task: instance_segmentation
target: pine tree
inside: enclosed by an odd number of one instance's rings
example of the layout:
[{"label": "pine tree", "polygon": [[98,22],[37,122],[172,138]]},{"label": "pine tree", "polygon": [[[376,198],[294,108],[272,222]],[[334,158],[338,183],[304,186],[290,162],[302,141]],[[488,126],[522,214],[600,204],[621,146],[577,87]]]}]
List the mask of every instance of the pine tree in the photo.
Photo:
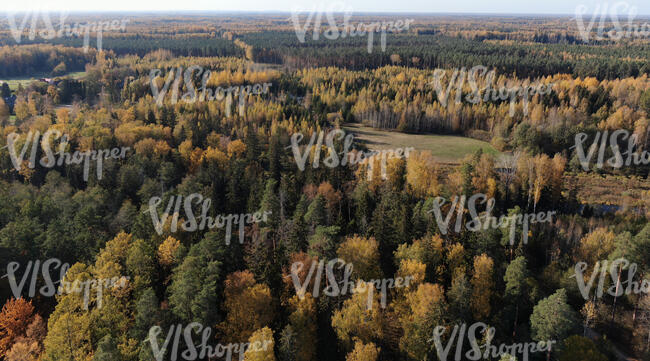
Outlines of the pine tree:
[{"label": "pine tree", "polygon": [[509,300],[510,302],[515,304],[515,318],[513,328],[513,338],[516,337],[516,332],[519,313],[519,306],[522,301],[522,297],[526,292],[526,280],[528,277],[527,262],[525,257],[518,257],[508,265],[504,278],[506,285],[505,295]]},{"label": "pine tree", "polygon": [[286,242],[286,251],[290,254],[299,252],[303,252],[307,250],[307,232],[308,234],[307,224],[304,217],[307,211],[307,202],[305,196],[302,195],[298,203],[294,212],[289,236]]},{"label": "pine tree", "polygon": [[138,340],[143,340],[145,339],[150,328],[158,323],[160,314],[158,297],[157,298],[153,289],[147,287],[136,301],[135,312],[135,322],[132,329],[133,337]]},{"label": "pine tree", "polygon": [[369,226],[372,219],[372,215],[374,204],[374,200],[372,192],[369,190],[368,185],[365,181],[360,181],[357,185],[352,195],[355,206],[355,220],[360,233],[363,235],[368,235]]},{"label": "pine tree", "polygon": [[334,258],[336,249],[336,243],[337,237],[340,231],[340,227],[334,226],[329,227],[317,226],[317,227],[313,235],[309,239],[309,255],[316,256],[322,259],[330,259]]},{"label": "pine tree", "polygon": [[112,361],[120,359],[120,353],[118,352],[116,343],[110,335],[106,335],[98,344],[97,350],[94,355],[92,361]]},{"label": "pine tree", "polygon": [[449,290],[448,295],[451,312],[459,323],[461,323],[469,321],[471,317],[471,286],[463,267],[459,267],[454,270],[451,286]]},{"label": "pine tree", "polygon": [[312,230],[315,230],[317,226],[327,226],[327,219],[326,204],[325,200],[323,196],[319,194],[313,200],[310,204],[307,211],[305,215],[305,219],[312,228]]},{"label": "pine tree", "polygon": [[[539,341],[561,340],[566,338],[577,326],[577,316],[575,312],[567,302],[567,297],[566,290],[560,289],[552,295],[542,300],[535,306],[530,319],[532,335],[534,340]],[[552,349],[550,346],[547,355],[547,359],[550,359]]]},{"label": "pine tree", "polygon": [[193,245],[182,263],[173,270],[172,277],[172,282],[169,288],[169,302],[173,313],[186,323],[197,322],[207,325],[216,323],[218,317],[217,308],[222,264],[220,260],[218,240],[207,236],[200,243]]},{"label": "pine tree", "polygon": [[262,200],[260,204],[260,208],[259,212],[270,212],[267,217],[267,221],[263,223],[272,230],[276,230],[280,223],[280,202],[279,198],[277,194],[277,181],[273,179],[269,179],[266,183],[265,189]]}]

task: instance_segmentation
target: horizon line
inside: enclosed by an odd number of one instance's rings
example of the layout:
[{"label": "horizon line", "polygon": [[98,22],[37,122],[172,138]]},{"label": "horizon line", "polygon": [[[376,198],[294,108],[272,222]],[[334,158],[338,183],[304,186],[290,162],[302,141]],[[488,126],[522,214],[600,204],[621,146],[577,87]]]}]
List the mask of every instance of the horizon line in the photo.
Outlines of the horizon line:
[{"label": "horizon line", "polygon": [[[150,14],[180,15],[185,14],[200,15],[193,13],[222,14],[293,14],[292,10],[177,10],[173,9],[161,10],[77,10],[71,11],[59,9],[48,9],[47,12],[60,12],[65,11],[71,14],[92,14],[115,13]],[[500,12],[439,12],[423,11],[425,12],[407,10],[387,11],[369,11],[356,11],[352,13],[352,16],[367,14],[376,15],[390,15],[394,14],[424,16],[440,15],[453,16],[533,16],[558,17],[575,16],[575,13],[532,13],[516,12],[512,13]],[[26,9],[8,11],[2,10],[0,14],[6,14],[11,13],[16,14],[30,12],[34,9]],[[636,18],[650,17],[650,13],[646,14],[636,14]],[[309,9],[301,10],[300,13],[309,12]],[[344,12],[333,12],[333,14],[344,14]]]}]

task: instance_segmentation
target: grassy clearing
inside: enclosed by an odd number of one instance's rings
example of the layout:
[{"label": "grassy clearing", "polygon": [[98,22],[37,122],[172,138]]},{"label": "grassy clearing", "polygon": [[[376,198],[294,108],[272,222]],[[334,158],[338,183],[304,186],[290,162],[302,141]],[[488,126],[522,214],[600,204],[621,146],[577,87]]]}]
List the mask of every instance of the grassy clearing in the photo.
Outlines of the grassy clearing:
[{"label": "grassy clearing", "polygon": [[[17,77],[9,79],[0,79],[0,82],[7,82],[11,90],[14,91],[21,85],[24,87],[26,87],[34,81],[40,78],[51,78],[50,74],[46,73],[38,73],[31,76]],[[58,77],[63,77],[68,76],[74,79],[80,79],[86,76],[86,72],[84,71],[82,72],[72,72]]]},{"label": "grassy clearing", "polygon": [[577,190],[577,197],[579,202],[587,204],[612,205],[620,206],[624,208],[631,207],[647,207],[650,202],[650,180],[637,177],[631,177],[611,175],[601,175],[593,173],[583,173],[575,174],[569,173],[565,175],[565,184],[575,186]]},{"label": "grassy clearing", "polygon": [[408,134],[404,133],[380,130],[364,126],[360,124],[347,124],[343,127],[348,131],[354,133],[356,139],[367,146],[370,150],[377,150],[412,147],[418,150],[430,150],[438,162],[451,163],[459,163],[466,155],[475,153],[478,149],[483,149],[483,152],[497,155],[502,154],[495,149],[489,143],[475,139],[457,136],[425,134]]}]

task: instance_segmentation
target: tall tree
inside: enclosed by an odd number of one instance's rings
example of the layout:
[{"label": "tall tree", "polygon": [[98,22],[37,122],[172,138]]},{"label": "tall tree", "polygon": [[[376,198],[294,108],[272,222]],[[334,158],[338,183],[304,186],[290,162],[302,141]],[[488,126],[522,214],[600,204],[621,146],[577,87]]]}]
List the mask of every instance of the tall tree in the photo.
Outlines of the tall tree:
[{"label": "tall tree", "polygon": [[22,298],[15,299],[11,298],[2,308],[0,312],[0,357],[5,357],[8,350],[9,351],[17,339],[25,335],[27,328],[34,319],[34,308],[31,303]]},{"label": "tall tree", "polygon": [[472,294],[471,307],[475,320],[485,320],[489,317],[491,310],[491,299],[494,287],[493,274],[493,267],[494,263],[492,259],[485,254],[474,257],[474,272],[471,280],[472,288]]},{"label": "tall tree", "polygon": [[294,340],[300,346],[296,351],[294,358],[297,361],[307,361],[315,359],[318,335],[317,332],[317,316],[315,300],[310,294],[306,294],[301,300],[299,296],[295,296],[290,300],[290,304],[293,311],[289,317],[289,326],[291,331],[295,333]]},{"label": "tall tree", "polygon": [[226,318],[219,326],[229,342],[240,342],[247,339],[257,330],[270,324],[275,315],[272,305],[273,301],[268,286],[256,283],[252,272],[247,271],[236,272],[228,276],[225,282],[224,300],[223,307],[226,312]]},{"label": "tall tree", "polygon": [[432,344],[428,341],[436,327],[446,323],[447,310],[448,308],[444,296],[443,288],[439,285],[424,283],[419,286],[418,289],[407,296],[407,302],[409,306],[408,314],[400,319],[404,331],[404,335],[400,340],[400,349],[408,355],[412,360],[424,360],[431,349]]},{"label": "tall tree", "polygon": [[205,325],[215,324],[218,320],[218,298],[222,274],[221,249],[218,238],[207,235],[203,240],[191,247],[189,252],[181,264],[173,270],[171,285],[168,290],[171,309],[174,314],[186,323],[199,322]]},{"label": "tall tree", "polygon": [[515,303],[515,318],[513,328],[513,338],[516,337],[516,331],[518,322],[519,306],[522,301],[522,297],[525,293],[526,289],[528,274],[527,263],[525,257],[518,257],[510,263],[507,268],[505,273],[504,280],[506,283],[505,295],[511,303]]},{"label": "tall tree", "polygon": [[279,355],[280,361],[297,361],[297,354],[299,349],[297,341],[297,335],[291,326],[292,325],[287,325],[281,333],[278,350],[279,350]]},{"label": "tall tree", "polygon": [[312,228],[312,232],[318,225],[324,226],[328,224],[327,219],[326,202],[323,196],[319,194],[311,202],[305,215],[305,219]]},{"label": "tall tree", "polygon": [[[609,257],[609,260],[612,261],[623,258],[624,259],[629,259],[633,250],[632,236],[630,232],[624,232],[616,237],[614,240],[614,250]],[[611,322],[613,322],[616,313],[617,299],[618,299],[621,285],[621,277],[623,272],[626,268],[621,261],[617,270],[616,269],[617,275],[615,283],[615,292],[612,307],[612,311]]]},{"label": "tall tree", "polygon": [[562,350],[558,361],[607,361],[607,357],[598,351],[598,349],[592,340],[578,335],[573,335],[564,340]]},{"label": "tall tree", "polygon": [[[533,340],[542,341],[560,340],[564,339],[577,328],[577,316],[575,312],[567,302],[567,295],[566,290],[560,289],[550,296],[540,301],[534,308],[530,320]],[[547,359],[550,360],[552,349],[550,346],[547,354]]]},{"label": "tall tree", "polygon": [[353,350],[346,356],[346,361],[378,361],[381,349],[371,342],[366,344],[359,340],[356,340]]},{"label": "tall tree", "polygon": [[452,278],[451,286],[449,290],[448,295],[451,313],[459,322],[467,322],[471,317],[471,293],[472,291],[470,283],[463,267],[459,267],[454,270]]},{"label": "tall tree", "polygon": [[146,337],[149,330],[152,326],[157,324],[159,320],[160,310],[159,302],[152,288],[147,288],[141,293],[140,297],[136,300],[135,311],[135,322],[132,329],[134,338],[138,340],[144,340]]},{"label": "tall tree", "polygon": [[[57,306],[48,321],[48,332],[44,342],[45,348],[45,358],[60,360],[92,361],[92,319],[89,313],[84,310],[84,300],[81,294],[74,292],[69,293],[65,292],[58,299]],[[64,280],[72,286],[75,281],[80,282],[92,279],[87,266],[78,263],[72,266],[67,272]]]},{"label": "tall tree", "polygon": [[274,230],[276,229],[280,223],[281,210],[280,207],[280,200],[277,194],[277,181],[274,179],[269,179],[266,183],[264,192],[260,206],[260,212],[270,212],[267,217],[265,224],[267,226]]},{"label": "tall tree", "polygon": [[248,340],[251,345],[244,355],[244,361],[275,361],[274,344],[273,333],[271,329],[267,327],[264,327],[254,332]]},{"label": "tall tree", "polygon": [[110,335],[106,335],[99,343],[96,351],[91,361],[110,361],[119,360],[121,357],[116,344],[112,337]]},{"label": "tall tree", "polygon": [[36,315],[33,321],[27,328],[25,337],[18,338],[11,349],[6,353],[6,361],[37,361],[40,357],[43,351],[43,342],[47,333],[47,325],[40,315]]},{"label": "tall tree", "polygon": [[373,237],[367,238],[357,236],[353,236],[346,239],[339,247],[337,251],[338,257],[353,266],[353,277],[356,279],[368,280],[381,278],[381,271],[379,267],[380,260],[379,247],[378,243]]},{"label": "tall tree", "polygon": [[[381,310],[377,291],[372,283],[358,283],[351,298],[345,301],[342,308],[334,312],[332,319],[332,325],[339,339],[348,347],[352,347],[352,342],[355,337],[365,342],[369,342],[381,340],[383,336],[383,328],[384,316]],[[373,296],[369,298],[369,290],[372,290]]]}]

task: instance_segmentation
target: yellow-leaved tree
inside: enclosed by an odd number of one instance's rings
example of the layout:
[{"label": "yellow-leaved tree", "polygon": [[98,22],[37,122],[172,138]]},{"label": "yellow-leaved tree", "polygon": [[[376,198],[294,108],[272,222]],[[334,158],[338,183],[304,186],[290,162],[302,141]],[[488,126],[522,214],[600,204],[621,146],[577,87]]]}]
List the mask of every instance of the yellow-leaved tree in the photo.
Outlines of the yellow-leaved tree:
[{"label": "yellow-leaved tree", "polygon": [[379,348],[373,343],[364,344],[361,340],[356,340],[354,348],[346,357],[346,361],[374,361],[378,360],[381,349]]},{"label": "yellow-leaved tree", "polygon": [[427,197],[436,196],[439,192],[440,188],[438,180],[438,166],[430,152],[426,151],[424,152],[415,152],[411,153],[407,161],[406,168],[407,173],[406,177],[407,183],[411,188],[411,190],[415,196],[424,198]]},{"label": "yellow-leaved tree", "polygon": [[170,267],[178,262],[177,256],[177,252],[180,246],[180,241],[173,237],[169,236],[160,245],[157,252],[158,260],[161,265],[166,267]]},{"label": "yellow-leaved tree", "polygon": [[414,359],[421,360],[425,359],[432,345],[429,340],[435,328],[442,323],[447,311],[447,307],[442,286],[435,284],[426,283],[420,284],[418,288],[407,296],[408,312],[400,317],[400,321],[404,330],[404,334],[400,341],[400,350],[404,352]]},{"label": "yellow-leaved tree", "polygon": [[[352,340],[356,337],[366,343],[379,340],[383,337],[383,330],[384,316],[381,310],[379,300],[379,294],[372,283],[359,282],[356,286],[354,293],[351,298],[345,301],[342,308],[334,312],[332,319],[332,325],[339,339],[349,348],[352,344]],[[367,297],[370,289],[373,293],[371,298]]]},{"label": "yellow-leaved tree", "polygon": [[471,308],[475,319],[478,320],[485,320],[490,314],[491,310],[491,306],[490,302],[493,291],[494,284],[493,281],[493,260],[485,254],[483,254],[474,258],[474,272],[471,280],[472,290]]},{"label": "yellow-leaved tree", "polygon": [[244,355],[244,361],[275,361],[273,332],[269,327],[265,327],[254,332],[249,339],[250,346]]},{"label": "yellow-leaved tree", "polygon": [[337,256],[349,264],[353,265],[353,278],[356,279],[368,280],[381,278],[381,271],[379,267],[380,261],[378,243],[374,237],[367,238],[354,235],[346,239],[339,247],[337,251]]},{"label": "yellow-leaved tree", "polygon": [[[92,360],[93,355],[91,335],[92,325],[90,313],[84,310],[83,292],[70,292],[64,291],[62,295],[57,296],[57,306],[48,321],[48,333],[44,341],[45,349],[45,358],[53,360],[65,360],[88,361]],[[76,281],[80,282],[90,280],[92,276],[88,266],[78,263],[70,268],[66,274],[64,285],[69,285],[72,290]]]},{"label": "yellow-leaved tree", "polygon": [[274,315],[272,304],[273,301],[269,287],[265,285],[256,283],[252,272],[246,270],[230,274],[225,281],[225,295],[224,308],[227,314],[226,319],[219,326],[228,342],[241,342],[248,339],[257,330],[269,325],[273,319]]},{"label": "yellow-leaved tree", "polygon": [[298,296],[294,296],[290,301],[291,308],[294,310],[289,317],[289,323],[296,334],[296,344],[299,345],[295,358],[296,361],[309,361],[315,359],[317,336],[317,315],[315,301],[311,294],[307,294],[302,299]]}]

